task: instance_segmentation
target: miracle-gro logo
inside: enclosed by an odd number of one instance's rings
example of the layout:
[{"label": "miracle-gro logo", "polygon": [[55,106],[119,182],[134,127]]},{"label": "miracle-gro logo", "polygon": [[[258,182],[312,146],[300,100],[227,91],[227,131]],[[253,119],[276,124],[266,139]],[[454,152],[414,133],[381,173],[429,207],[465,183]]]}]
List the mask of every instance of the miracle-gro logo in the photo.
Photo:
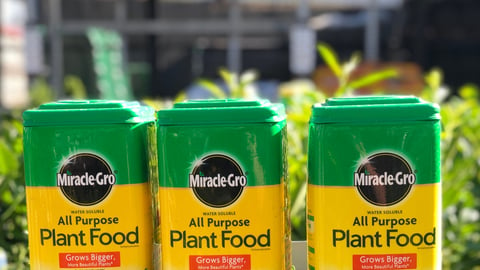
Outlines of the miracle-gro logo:
[{"label": "miracle-gro logo", "polygon": [[405,159],[396,154],[385,152],[376,154],[370,156],[364,161],[360,165],[354,173],[354,185],[363,198],[370,203],[379,206],[388,206],[393,205],[403,200],[409,193],[412,187],[416,182],[416,177],[411,167]]},{"label": "miracle-gro logo", "polygon": [[94,205],[99,203],[107,197],[116,181],[116,177],[110,166],[105,160],[98,156],[90,153],[80,153],[69,157],[63,164],[56,176],[56,183],[66,198],[77,205],[86,206]]},{"label": "miracle-gro logo", "polygon": [[229,157],[221,154],[214,154],[203,157],[199,162],[198,161],[189,176],[189,186],[193,191],[196,197],[203,203],[211,207],[220,208],[228,206],[235,202],[240,196],[245,186],[247,186],[247,178],[236,161]]},{"label": "miracle-gro logo", "polygon": [[411,173],[405,174],[402,172],[397,172],[395,175],[385,172],[381,175],[371,175],[364,173],[359,173],[355,172],[354,186],[382,186],[405,185],[412,185],[415,183],[416,179],[415,175]]},{"label": "miracle-gro logo", "polygon": [[112,185],[116,183],[115,175],[111,174],[104,174],[100,172],[95,175],[92,175],[87,172],[83,175],[69,175],[68,172],[63,174],[57,173],[57,186],[84,186],[107,185]]},{"label": "miracle-gro logo", "polygon": [[246,186],[246,177],[242,175],[239,176],[232,173],[226,177],[219,174],[213,177],[207,177],[198,175],[198,174],[194,175],[190,174],[189,181],[190,187],[196,188],[197,187],[237,187],[241,186],[242,187]]}]

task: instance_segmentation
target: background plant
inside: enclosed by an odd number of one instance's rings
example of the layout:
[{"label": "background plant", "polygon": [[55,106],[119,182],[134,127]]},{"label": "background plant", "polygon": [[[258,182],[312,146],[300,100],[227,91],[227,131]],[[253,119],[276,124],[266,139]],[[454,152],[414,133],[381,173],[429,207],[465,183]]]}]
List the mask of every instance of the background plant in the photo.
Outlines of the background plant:
[{"label": "background plant", "polygon": [[254,84],[258,78],[258,74],[253,70],[248,70],[240,74],[238,74],[231,72],[224,68],[219,68],[219,75],[225,84],[226,88],[225,90],[213,81],[209,79],[201,78],[196,81],[197,84],[205,89],[210,93],[212,97],[219,99],[232,98],[244,98],[248,99],[253,98],[258,98],[258,94]]},{"label": "background plant", "polygon": [[[440,105],[440,110],[442,127],[441,142],[441,157],[443,200],[443,219],[442,252],[443,270],[455,270],[480,269],[480,110],[480,90],[476,85],[468,84],[462,86],[455,95],[447,88],[442,85],[442,74],[440,70],[434,69],[425,75],[425,87],[421,94],[422,98]],[[305,190],[308,119],[311,110],[310,105],[326,98],[311,86],[303,84],[303,88],[295,89],[299,84],[290,85],[280,92],[288,110],[289,130],[289,172],[291,185],[292,211],[292,235],[298,239],[305,239],[304,234],[305,223],[304,214],[304,205]],[[396,71],[388,69],[373,73],[356,80],[351,80],[350,76],[360,62],[358,55],[354,55],[346,62],[342,64],[334,51],[326,44],[321,43],[318,47],[319,53],[327,65],[333,72],[339,82],[339,87],[333,95],[342,96],[355,94],[355,90],[378,81],[397,76]]]},{"label": "background plant", "polygon": [[[455,95],[447,88],[442,85],[442,74],[440,70],[435,69],[425,74],[425,88],[420,94],[423,99],[439,104],[442,124],[441,147],[442,157],[443,213],[443,233],[442,237],[443,269],[448,270],[455,270],[480,269],[480,135],[480,107],[479,101],[480,93],[477,86],[468,84],[460,88]],[[290,195],[291,201],[292,239],[297,240],[305,240],[305,204],[307,169],[307,151],[308,123],[312,104],[321,102],[327,97],[308,80],[300,80],[286,83],[281,86],[279,92],[281,101],[286,105],[288,125],[288,151]],[[333,70],[339,82],[339,87],[333,96],[353,95],[357,89],[379,81],[397,76],[396,70],[388,69],[369,74],[364,77],[355,80],[351,80],[351,75],[360,62],[359,55],[354,55],[342,64],[335,52],[326,44],[320,43],[317,49],[329,68]]]},{"label": "background plant", "polygon": [[[442,73],[438,70],[433,70],[425,75],[425,88],[420,95],[425,99],[440,104],[442,123],[442,145],[443,225],[443,270],[461,270],[480,269],[480,135],[480,92],[477,86],[468,84],[460,88],[455,95],[442,85]],[[0,249],[6,250],[9,261],[9,269],[19,270],[28,269],[28,257],[25,194],[23,168],[22,123],[20,111],[3,111],[0,115]],[[308,123],[312,104],[321,102],[328,97],[309,80],[298,80],[282,84],[279,93],[280,101],[286,105],[288,126],[288,166],[290,188],[292,231],[293,240],[305,240],[305,202],[307,171],[307,151]],[[354,81],[350,76],[362,60],[357,53],[342,63],[332,48],[322,42],[318,47],[318,51],[339,82],[339,87],[333,96],[342,96],[355,94],[355,90],[378,81],[397,76],[395,70],[389,69],[373,73]],[[233,97],[257,97],[254,85],[259,74],[249,71],[239,75],[221,68],[219,75],[225,82],[226,90],[207,79],[199,79],[198,83],[208,89],[212,97],[220,98]],[[54,96],[50,87],[44,79],[38,79],[33,84],[31,91],[32,107],[52,100]],[[65,87],[72,97],[82,98],[86,97],[83,83],[72,76],[65,79]],[[172,101],[145,99],[146,103],[159,109],[171,106]],[[187,96],[182,93],[176,100],[184,100]]]},{"label": "background plant", "polygon": [[[302,240],[306,239],[306,234],[305,203],[307,184],[307,158],[309,119],[312,105],[321,102],[327,97],[321,89],[316,89],[314,85],[306,81],[296,81],[286,84],[281,88],[280,95],[282,102],[286,105],[288,125],[288,152],[290,193],[291,203],[292,238],[295,240]],[[355,94],[356,89],[371,85],[377,82],[391,78],[396,77],[398,73],[393,69],[385,69],[371,73],[356,79],[352,79],[352,74],[361,62],[361,55],[355,52],[346,62],[341,62],[336,53],[327,43],[319,43],[317,47],[319,53],[325,63],[332,71],[335,77],[338,81],[338,89],[334,92],[333,96],[347,96]]]},{"label": "background plant", "polygon": [[[22,110],[17,110],[9,111],[5,110],[0,112],[0,249],[6,252],[8,260],[8,269],[15,270],[20,270],[29,269],[28,235],[27,228],[24,170],[23,147],[23,139]],[[35,107],[46,102],[52,101],[54,98],[53,90],[44,78],[36,78],[33,82],[30,91],[30,107]],[[65,91],[68,98],[82,98],[86,97],[86,92],[83,83],[75,76],[67,75],[64,81]]]},{"label": "background plant", "polygon": [[287,127],[288,149],[287,155],[288,165],[288,172],[289,194],[291,203],[290,210],[290,214],[292,229],[292,240],[306,240],[306,207],[307,175],[307,154],[308,132],[308,125],[310,116],[311,106],[316,103],[321,102],[325,97],[321,92],[317,90],[312,82],[304,80],[300,80],[283,84],[279,92],[282,101],[285,105],[287,110]]},{"label": "background plant", "polygon": [[480,123],[479,90],[477,86],[468,84],[460,88],[457,95],[449,97],[448,89],[442,87],[442,73],[438,70],[434,70],[425,76],[427,85],[422,94],[424,98],[440,104],[443,129],[442,134],[442,158],[443,204],[443,270],[455,270],[480,269],[480,135]]},{"label": "background plant", "polygon": [[27,222],[26,216],[25,193],[23,171],[23,162],[22,125],[18,112],[12,113],[4,113],[1,118],[0,127],[0,224],[1,228],[0,241],[0,247],[6,251],[7,256],[10,260],[9,269],[28,269],[28,250],[27,243],[28,237],[26,231]]}]

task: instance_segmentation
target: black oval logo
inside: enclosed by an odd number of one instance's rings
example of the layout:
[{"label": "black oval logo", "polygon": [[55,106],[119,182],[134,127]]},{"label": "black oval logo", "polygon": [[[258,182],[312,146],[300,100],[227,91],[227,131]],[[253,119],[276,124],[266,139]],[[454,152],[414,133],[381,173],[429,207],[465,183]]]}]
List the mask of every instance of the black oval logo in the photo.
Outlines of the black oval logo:
[{"label": "black oval logo", "polygon": [[198,199],[205,204],[211,207],[219,208],[228,206],[235,202],[240,196],[244,188],[247,184],[247,179],[237,162],[228,156],[220,154],[213,154],[202,158],[199,162],[197,162],[189,177],[189,185]]},{"label": "black oval logo", "polygon": [[398,203],[404,199],[409,193],[413,185],[416,181],[416,177],[407,161],[400,156],[392,153],[379,153],[370,156],[362,162],[354,174],[354,184],[362,197],[370,203],[379,206],[390,206]]},{"label": "black oval logo", "polygon": [[107,162],[100,157],[96,155],[88,153],[81,153],[72,156],[65,161],[57,175],[57,185],[61,190],[65,197],[72,202],[78,205],[85,206],[89,206],[97,204],[104,200],[108,195],[116,182],[116,178]]}]

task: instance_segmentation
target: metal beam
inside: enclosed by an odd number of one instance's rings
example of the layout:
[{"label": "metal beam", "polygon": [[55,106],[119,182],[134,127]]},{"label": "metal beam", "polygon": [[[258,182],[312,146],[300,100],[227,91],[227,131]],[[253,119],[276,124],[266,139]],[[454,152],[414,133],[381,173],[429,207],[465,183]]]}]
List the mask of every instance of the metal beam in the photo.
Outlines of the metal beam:
[{"label": "metal beam", "polygon": [[[150,21],[140,20],[129,20],[125,25],[120,25],[115,22],[109,21],[94,21],[90,20],[86,21],[64,21],[60,29],[63,35],[72,34],[81,34],[85,33],[86,29],[90,27],[100,27],[117,31],[124,34],[135,35],[153,34],[164,35],[187,35],[210,34],[218,34],[225,35],[230,34],[232,30],[229,20],[222,19],[200,20],[168,20],[159,19]],[[239,31],[245,34],[270,34],[287,33],[290,25],[295,20],[292,18],[280,22],[263,19],[245,20],[239,22],[238,27]]]},{"label": "metal beam", "polygon": [[[127,0],[117,0],[115,1],[114,12],[114,21],[116,25],[121,28],[124,28],[126,23],[128,19],[127,8]],[[122,41],[121,54],[122,52],[122,60],[123,70],[128,70],[127,65],[129,61],[128,48],[128,41],[124,32],[119,32],[120,37]]]},{"label": "metal beam", "polygon": [[227,54],[227,65],[230,71],[232,71],[238,74],[241,72],[242,65],[242,61],[241,43],[242,33],[240,28],[241,18],[241,8],[240,4],[238,0],[231,0],[229,8],[229,17],[230,23],[229,25],[231,30],[229,36]]},{"label": "metal beam", "polygon": [[[147,44],[146,48],[147,52],[147,58],[150,65],[150,74],[149,78],[150,82],[150,88],[148,92],[149,95],[154,95],[154,90],[159,89],[159,83],[160,79],[158,75],[157,77],[158,67],[157,69],[158,62],[157,58],[159,54],[157,52],[157,35],[151,34],[147,35]],[[157,17],[157,0],[147,0],[146,10],[146,18],[149,20],[155,20]]]},{"label": "metal beam", "polygon": [[63,67],[63,39],[60,27],[62,23],[61,0],[49,0],[49,12],[48,21],[50,44],[50,57],[51,61],[50,65],[51,67],[50,74],[51,84],[55,93],[55,97],[58,99],[64,98],[63,83],[64,72]]},{"label": "metal beam", "polygon": [[364,40],[365,60],[375,62],[379,60],[379,32],[380,28],[379,11],[378,0],[370,0],[369,4],[367,11],[367,23],[366,23]]}]

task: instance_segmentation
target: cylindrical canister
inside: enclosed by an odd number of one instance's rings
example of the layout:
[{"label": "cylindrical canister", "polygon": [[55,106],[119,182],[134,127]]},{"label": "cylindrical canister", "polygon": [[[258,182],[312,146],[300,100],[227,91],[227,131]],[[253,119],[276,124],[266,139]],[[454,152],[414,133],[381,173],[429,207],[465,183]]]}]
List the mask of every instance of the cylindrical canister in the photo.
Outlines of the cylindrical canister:
[{"label": "cylindrical canister", "polygon": [[286,119],[283,105],[271,103],[265,100],[250,101],[242,100],[193,100],[175,104],[172,109],[158,111],[159,192],[162,262],[163,269],[174,270],[226,269],[255,270],[272,269],[270,270],[290,269],[290,229],[288,221],[288,200],[285,177],[286,173]]},{"label": "cylindrical canister", "polygon": [[29,236],[30,262],[32,269],[152,269],[152,206],[150,192],[147,149],[149,138],[155,139],[155,111],[149,107],[142,106],[137,102],[109,101],[91,100],[93,101],[61,101],[44,104],[38,108],[24,112],[24,142],[26,193]]},{"label": "cylindrical canister", "polygon": [[309,144],[307,212],[308,258],[309,269],[423,269],[441,269],[441,188],[440,165],[440,119],[438,107],[413,96],[373,96],[369,97],[331,98],[324,103],[313,105],[309,133]]}]

